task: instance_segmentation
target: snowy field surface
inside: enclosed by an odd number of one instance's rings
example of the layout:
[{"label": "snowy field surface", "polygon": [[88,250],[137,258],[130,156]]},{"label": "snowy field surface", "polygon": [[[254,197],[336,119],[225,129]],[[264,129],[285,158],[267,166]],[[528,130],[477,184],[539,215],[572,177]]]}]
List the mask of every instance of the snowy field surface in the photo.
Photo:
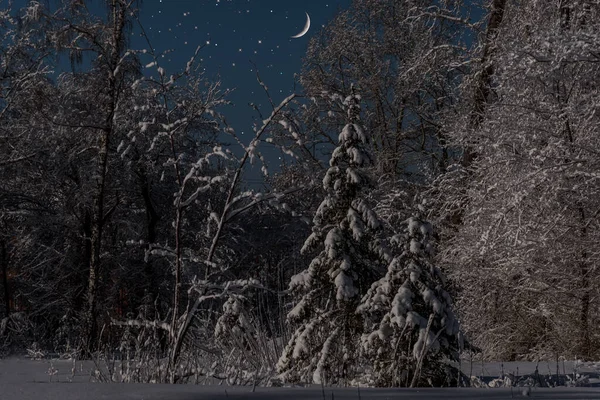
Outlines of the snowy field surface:
[{"label": "snowy field surface", "polygon": [[[256,388],[254,392],[251,387],[144,384],[97,383],[91,372],[93,365],[65,360],[34,360],[13,358],[0,360],[0,400],[101,400],[160,400],[265,399],[301,400],[318,399],[353,400],[434,399],[506,399],[527,397],[542,399],[600,399],[600,382],[598,378],[598,364],[584,364],[570,362],[560,363],[560,369],[564,369],[566,373],[588,377],[585,387],[531,388],[529,394],[523,387],[481,388],[404,389],[328,388],[314,387]],[[484,382],[489,382],[501,375],[503,370],[507,375],[519,373],[525,375],[534,373],[536,363],[499,363],[473,364],[473,375],[477,376]],[[556,371],[556,365],[541,363],[537,367],[540,374],[549,373],[542,368]],[[470,373],[471,364],[463,366],[463,372]]]}]

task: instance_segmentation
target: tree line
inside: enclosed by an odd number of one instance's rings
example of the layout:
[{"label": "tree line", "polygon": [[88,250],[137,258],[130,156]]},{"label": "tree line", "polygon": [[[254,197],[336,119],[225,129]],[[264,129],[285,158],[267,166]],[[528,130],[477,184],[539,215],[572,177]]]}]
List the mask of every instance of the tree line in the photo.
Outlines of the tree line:
[{"label": "tree line", "polygon": [[[498,360],[577,358],[597,358],[600,344],[598,205],[598,105],[600,69],[600,4],[594,0],[511,1],[507,0],[355,0],[310,40],[299,76],[302,90],[283,99],[273,99],[258,75],[271,109],[261,110],[250,141],[243,141],[228,123],[229,89],[208,76],[200,62],[200,46],[181,70],[167,71],[147,36],[145,48],[133,49],[129,36],[143,28],[138,15],[144,3],[132,0],[106,0],[102,12],[92,13],[82,1],[64,0],[44,4],[33,0],[19,10],[4,6],[0,13],[0,345],[5,353],[35,345],[48,351],[85,357],[123,357],[130,368],[122,381],[181,382],[207,377],[239,383],[303,382],[389,386],[456,385],[463,378],[455,363],[465,351]],[[250,165],[259,165],[266,183],[260,191],[245,181]],[[287,156],[274,169],[264,151],[273,146]]]}]

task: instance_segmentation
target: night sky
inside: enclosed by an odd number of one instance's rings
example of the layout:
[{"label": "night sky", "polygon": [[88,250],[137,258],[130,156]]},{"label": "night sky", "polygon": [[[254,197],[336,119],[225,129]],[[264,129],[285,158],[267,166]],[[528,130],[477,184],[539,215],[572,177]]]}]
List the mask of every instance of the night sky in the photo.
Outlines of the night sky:
[{"label": "night sky", "polygon": [[[234,104],[221,111],[227,116],[229,123],[246,143],[251,139],[253,122],[260,121],[257,113],[247,103],[255,103],[265,117],[272,112],[267,97],[256,78],[256,67],[276,104],[294,91],[295,74],[300,72],[302,59],[306,51],[309,39],[331,20],[338,11],[348,8],[352,0],[307,0],[299,1],[263,0],[144,0],[141,6],[140,20],[157,53],[168,52],[161,56],[165,70],[173,72],[183,67],[198,46],[204,46],[200,53],[200,61],[209,78],[220,78],[224,88],[234,89],[228,99]],[[139,36],[139,30],[134,30],[131,43],[134,49],[148,46]],[[302,31],[306,21],[306,12],[311,17],[311,28],[303,37],[295,39],[290,38]],[[278,156],[274,151],[263,149],[274,170]],[[248,178],[257,183],[258,174],[252,172]],[[301,89],[296,84],[296,93]]]},{"label": "night sky", "polygon": [[[158,51],[173,50],[173,54],[164,54],[165,66],[182,67],[199,44],[204,46],[201,55],[202,63],[210,75],[220,73],[225,87],[236,88],[235,100],[246,102],[254,97],[258,87],[252,62],[256,64],[266,84],[270,86],[272,95],[283,98],[292,92],[294,81],[294,73],[299,72],[301,63],[309,38],[333,17],[337,10],[348,7],[351,0],[314,0],[297,2],[276,0],[145,0],[142,5],[141,22],[149,35],[152,44]],[[311,28],[307,34],[297,39],[289,38],[302,30],[306,20],[305,11],[311,16]],[[139,39],[131,41],[134,47],[145,45]]]},{"label": "night sky", "polygon": [[[140,23],[146,33],[155,52],[161,55],[159,59],[160,65],[169,75],[182,70],[198,46],[203,46],[198,58],[209,80],[221,79],[222,88],[234,90],[228,98],[233,104],[222,110],[229,123],[244,142],[248,143],[253,135],[252,129],[255,122],[260,123],[260,117],[248,104],[253,103],[258,106],[265,118],[271,111],[267,96],[256,80],[257,67],[263,81],[267,86],[273,101],[277,104],[291,93],[301,91],[294,74],[299,73],[309,40],[340,11],[348,8],[352,0],[158,0],[140,0]],[[133,49],[143,49],[148,47],[147,40],[140,35],[141,28],[134,23],[130,44]],[[262,151],[271,165],[270,170],[275,172],[281,153],[263,147]],[[87,0],[86,4],[92,12],[105,15],[105,0]],[[311,18],[311,28],[304,36],[295,39],[291,38],[302,30],[306,21],[306,12]],[[254,172],[249,175],[254,184],[262,180],[259,173]],[[150,63],[153,58],[141,54],[143,66]],[[26,4],[26,0],[15,0],[13,4],[15,9]],[[156,66],[147,69],[146,73],[156,73]]]},{"label": "night sky", "polygon": [[[271,107],[267,97],[256,78],[257,67],[263,81],[267,86],[276,105],[293,92],[297,80],[294,75],[300,72],[309,39],[333,18],[337,12],[350,6],[351,0],[182,0],[141,0],[140,5],[140,22],[157,54],[161,54],[160,65],[169,75],[181,71],[199,46],[204,46],[199,54],[200,62],[208,79],[221,79],[222,88],[234,90],[228,98],[233,104],[222,110],[231,125],[244,142],[250,142],[254,122],[260,123],[259,115],[247,104],[252,103],[257,105],[265,118],[271,113]],[[141,28],[134,23],[130,44],[133,49],[149,48],[146,39],[140,36]],[[104,0],[87,0],[86,5],[91,12],[104,16],[106,11]],[[276,170],[280,153],[262,148],[263,153],[271,163],[271,171]],[[311,28],[304,36],[294,39],[290,37],[301,32],[306,22],[306,13],[310,14]],[[27,0],[14,0],[13,11],[27,4]],[[250,180],[257,184],[261,180],[258,173],[250,173]],[[65,57],[58,67],[70,70],[70,64]],[[143,66],[153,61],[150,56],[141,55]],[[56,2],[49,0],[45,2],[54,10]],[[147,73],[156,73],[156,67],[152,67]],[[295,92],[300,92],[301,88],[297,84]]]}]

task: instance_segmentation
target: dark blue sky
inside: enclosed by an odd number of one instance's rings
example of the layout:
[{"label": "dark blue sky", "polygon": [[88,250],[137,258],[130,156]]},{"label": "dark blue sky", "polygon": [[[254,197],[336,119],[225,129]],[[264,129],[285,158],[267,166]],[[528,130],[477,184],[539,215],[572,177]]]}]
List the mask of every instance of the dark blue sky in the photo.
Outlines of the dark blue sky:
[{"label": "dark blue sky", "polygon": [[[267,85],[273,101],[277,104],[294,91],[295,74],[299,72],[309,39],[334,17],[337,12],[350,7],[350,0],[140,0],[140,21],[156,53],[161,54],[160,63],[169,75],[183,69],[198,46],[203,46],[199,58],[208,79],[220,79],[224,88],[233,90],[228,98],[234,105],[221,110],[237,133],[246,142],[250,141],[254,121],[260,121],[258,114],[247,103],[255,103],[266,117],[271,111],[268,99],[256,79],[257,67],[263,82]],[[143,49],[148,47],[145,39],[140,36],[140,28],[134,25],[130,44],[133,49]],[[84,0],[90,11],[102,16],[106,13],[105,0]],[[302,30],[306,21],[306,12],[311,17],[311,28],[303,37],[295,39],[290,38]],[[28,0],[14,0],[13,7],[15,11],[26,4]],[[268,159],[277,164],[277,157],[273,151],[268,151]],[[57,1],[45,0],[51,9],[55,9]],[[142,55],[142,62],[145,66],[153,60],[149,56],[145,60]],[[63,58],[64,68],[70,68],[67,60]]]},{"label": "dark blue sky", "polygon": [[[256,80],[256,66],[273,99],[276,104],[293,92],[295,81],[294,74],[299,73],[309,39],[331,20],[338,11],[349,7],[351,0],[193,0],[144,0],[141,4],[140,20],[156,52],[168,52],[161,57],[164,68],[171,72],[184,66],[198,46],[204,46],[200,53],[200,59],[208,77],[216,79],[219,75],[224,88],[233,89],[228,99],[234,104],[221,111],[228,117],[228,122],[246,143],[251,139],[253,123],[260,120],[257,113],[247,103],[255,103],[266,117],[271,111],[267,96]],[[271,162],[271,172],[275,169],[280,153],[272,149],[263,148],[267,160]],[[306,12],[311,16],[311,28],[305,36],[295,39],[290,38],[302,30],[306,21]],[[139,36],[139,31],[135,31],[131,43],[132,47],[141,48],[146,46]],[[256,184],[260,179],[256,167],[247,177]]]},{"label": "dark blue sky", "polygon": [[[157,52],[173,51],[162,56],[164,69],[183,68],[198,45],[204,45],[199,57],[209,79],[219,75],[224,88],[235,89],[228,98],[235,104],[223,110],[232,126],[241,137],[251,136],[254,119],[258,120],[258,114],[247,104],[251,102],[259,106],[264,116],[270,113],[270,106],[264,91],[257,82],[255,64],[275,103],[279,102],[294,91],[294,74],[300,72],[302,59],[305,53],[309,39],[331,20],[338,11],[349,7],[351,0],[198,0],[144,0],[141,5],[141,22]],[[302,38],[290,39],[303,29],[306,19],[306,11],[311,17],[311,29]],[[132,39],[132,47],[136,48],[145,46],[136,33]]]},{"label": "dark blue sky", "polygon": [[[271,112],[267,96],[256,81],[256,65],[276,104],[294,91],[294,74],[300,72],[309,39],[333,18],[337,12],[350,6],[352,0],[143,0],[141,7],[141,21],[154,47],[159,51],[173,51],[164,55],[162,66],[168,70],[183,67],[198,45],[205,45],[199,56],[209,78],[219,75],[224,88],[235,89],[229,98],[235,105],[223,110],[233,128],[246,143],[250,140],[254,121],[260,121],[256,112],[247,103],[252,102],[259,106],[264,117]],[[306,20],[306,11],[311,17],[311,28],[306,35],[297,39],[289,38],[302,30]],[[281,153],[263,148],[267,159],[275,168]],[[133,47],[145,47],[135,34],[132,40]],[[248,177],[256,183],[260,175],[255,169]],[[480,15],[481,10],[471,10]]]},{"label": "dark blue sky", "polygon": [[[273,99],[276,104],[293,92],[295,83],[294,74],[300,72],[309,39],[313,36],[340,11],[349,7],[352,0],[140,0],[140,21],[155,51],[162,54],[160,58],[161,65],[169,74],[183,68],[198,46],[203,46],[199,58],[208,79],[221,79],[223,88],[234,89],[228,98],[234,104],[222,110],[237,133],[247,143],[253,134],[252,128],[255,121],[260,121],[258,114],[247,104],[251,102],[259,107],[264,116],[270,114],[271,109],[266,95],[256,80],[256,66]],[[147,48],[147,43],[140,35],[139,27],[134,26],[130,46],[135,49]],[[86,3],[92,12],[105,13],[104,0],[87,0]],[[297,40],[290,37],[301,31],[306,21],[306,12],[311,16],[311,27],[307,34]],[[272,151],[265,151],[272,164],[276,164],[278,155]],[[25,0],[14,0],[15,8],[24,5]],[[153,60],[147,59],[142,59],[143,65]],[[252,173],[254,181],[259,174]]]}]

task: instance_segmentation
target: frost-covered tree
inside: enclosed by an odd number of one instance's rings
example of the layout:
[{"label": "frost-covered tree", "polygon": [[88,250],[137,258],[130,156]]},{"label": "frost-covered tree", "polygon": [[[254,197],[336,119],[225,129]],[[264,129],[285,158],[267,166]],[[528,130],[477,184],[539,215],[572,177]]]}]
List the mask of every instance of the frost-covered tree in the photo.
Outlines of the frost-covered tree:
[{"label": "frost-covered tree", "polygon": [[445,244],[440,260],[460,286],[457,301],[465,329],[489,357],[508,359],[531,357],[598,357],[600,315],[594,301],[600,294],[596,283],[600,277],[598,266],[600,251],[598,246],[600,169],[596,150],[599,146],[598,92],[600,41],[600,6],[598,2],[573,0],[569,1],[524,1],[506,8],[503,24],[497,33],[493,61],[496,66],[491,88],[495,100],[487,105],[477,130],[452,134],[454,140],[473,149],[472,171],[462,223],[453,239]]},{"label": "frost-covered tree", "polygon": [[465,50],[461,37],[464,27],[460,1],[402,0],[354,0],[348,9],[341,12],[317,35],[312,38],[309,44],[300,81],[312,100],[303,116],[309,129],[302,142],[310,148],[322,149],[335,147],[336,135],[345,123],[344,111],[329,104],[328,94],[347,91],[352,84],[361,92],[364,113],[362,124],[370,132],[373,164],[379,175],[416,180],[426,179],[448,161],[444,141],[444,128],[440,123],[440,116],[452,105]]},{"label": "frost-covered tree", "polygon": [[[497,42],[499,29],[502,25],[506,9],[511,6],[504,0],[488,0],[481,2],[488,11],[475,25],[470,25],[465,32],[466,36],[472,38],[474,43],[467,56],[464,66],[461,70],[456,103],[446,112],[440,125],[443,127],[447,158],[441,174],[435,178],[429,196],[438,200],[435,205],[437,219],[442,222],[438,224],[439,234],[452,236],[456,227],[461,221],[468,199],[466,195],[468,188],[472,163],[477,156],[476,144],[479,127],[485,119],[486,106],[495,101],[494,78],[498,61],[494,56],[498,50]],[[456,137],[458,133],[464,140],[457,146]],[[479,25],[485,25],[485,31],[479,32]],[[477,7],[478,2],[472,2],[472,6]]]},{"label": "frost-covered tree", "polygon": [[78,74],[63,74],[61,78],[64,90],[57,94],[61,96],[61,102],[56,102],[51,109],[41,110],[41,114],[51,121],[56,129],[67,135],[77,131],[88,140],[86,157],[78,167],[85,165],[80,171],[84,180],[92,183],[83,183],[85,190],[77,193],[83,197],[80,205],[88,219],[86,237],[89,242],[89,250],[86,255],[87,273],[86,297],[83,313],[83,324],[82,347],[88,350],[94,350],[97,344],[98,332],[98,314],[99,294],[107,268],[112,264],[105,239],[111,221],[121,204],[117,188],[118,176],[108,167],[116,153],[115,143],[121,133],[117,121],[124,110],[120,109],[125,95],[140,72],[137,57],[127,50],[130,25],[138,11],[134,2],[122,0],[106,1],[107,10],[105,19],[93,14],[80,2],[63,2],[55,13],[45,9],[40,3],[32,2],[41,15],[53,25],[47,39],[54,45],[57,52],[67,52],[74,65],[82,62],[86,56],[90,67]]},{"label": "frost-covered tree", "polygon": [[[33,271],[42,259],[50,263],[57,261],[56,252],[50,247],[61,230],[55,231],[57,221],[53,212],[54,203],[49,200],[53,184],[52,179],[48,180],[43,164],[51,156],[47,150],[48,138],[47,126],[36,117],[37,110],[44,104],[37,94],[50,86],[49,48],[43,33],[47,26],[39,17],[35,4],[19,9],[11,9],[12,3],[3,2],[0,6],[0,177],[0,288],[0,334],[3,344],[11,344],[11,334],[20,334],[11,324],[19,318],[29,327],[32,319],[25,321],[23,310],[32,303],[39,307],[35,307],[36,315],[41,321],[42,307],[54,305],[43,301],[37,302],[36,296],[27,299],[23,294],[31,289],[27,275],[30,270],[33,277],[38,275]],[[36,331],[42,337],[46,332]]]},{"label": "frost-covered tree", "polygon": [[299,381],[320,383],[345,381],[353,376],[358,346],[358,338],[362,328],[361,318],[355,311],[361,297],[380,273],[382,263],[387,254],[378,237],[379,220],[364,198],[369,186],[369,179],[365,168],[370,160],[367,144],[367,136],[359,122],[359,96],[353,92],[350,96],[340,99],[347,113],[347,123],[339,135],[338,145],[332,153],[330,166],[323,180],[323,187],[326,194],[313,219],[313,232],[306,241],[302,250],[304,253],[319,249],[309,266],[291,279],[289,289],[294,299],[294,306],[287,316],[290,323],[296,324],[296,328],[277,365],[281,377],[287,381]]},{"label": "frost-covered tree", "polygon": [[364,316],[366,327],[362,339],[362,350],[372,367],[371,383],[380,386],[448,385],[458,377],[449,362],[458,360],[458,355],[463,346],[457,318],[454,313],[451,297],[447,291],[447,284],[443,273],[433,262],[433,238],[432,225],[423,218],[423,206],[419,206],[419,213],[405,221],[405,229],[403,233],[393,237],[393,241],[399,248],[399,255],[392,260],[384,277],[374,283],[362,300],[358,311]]}]

